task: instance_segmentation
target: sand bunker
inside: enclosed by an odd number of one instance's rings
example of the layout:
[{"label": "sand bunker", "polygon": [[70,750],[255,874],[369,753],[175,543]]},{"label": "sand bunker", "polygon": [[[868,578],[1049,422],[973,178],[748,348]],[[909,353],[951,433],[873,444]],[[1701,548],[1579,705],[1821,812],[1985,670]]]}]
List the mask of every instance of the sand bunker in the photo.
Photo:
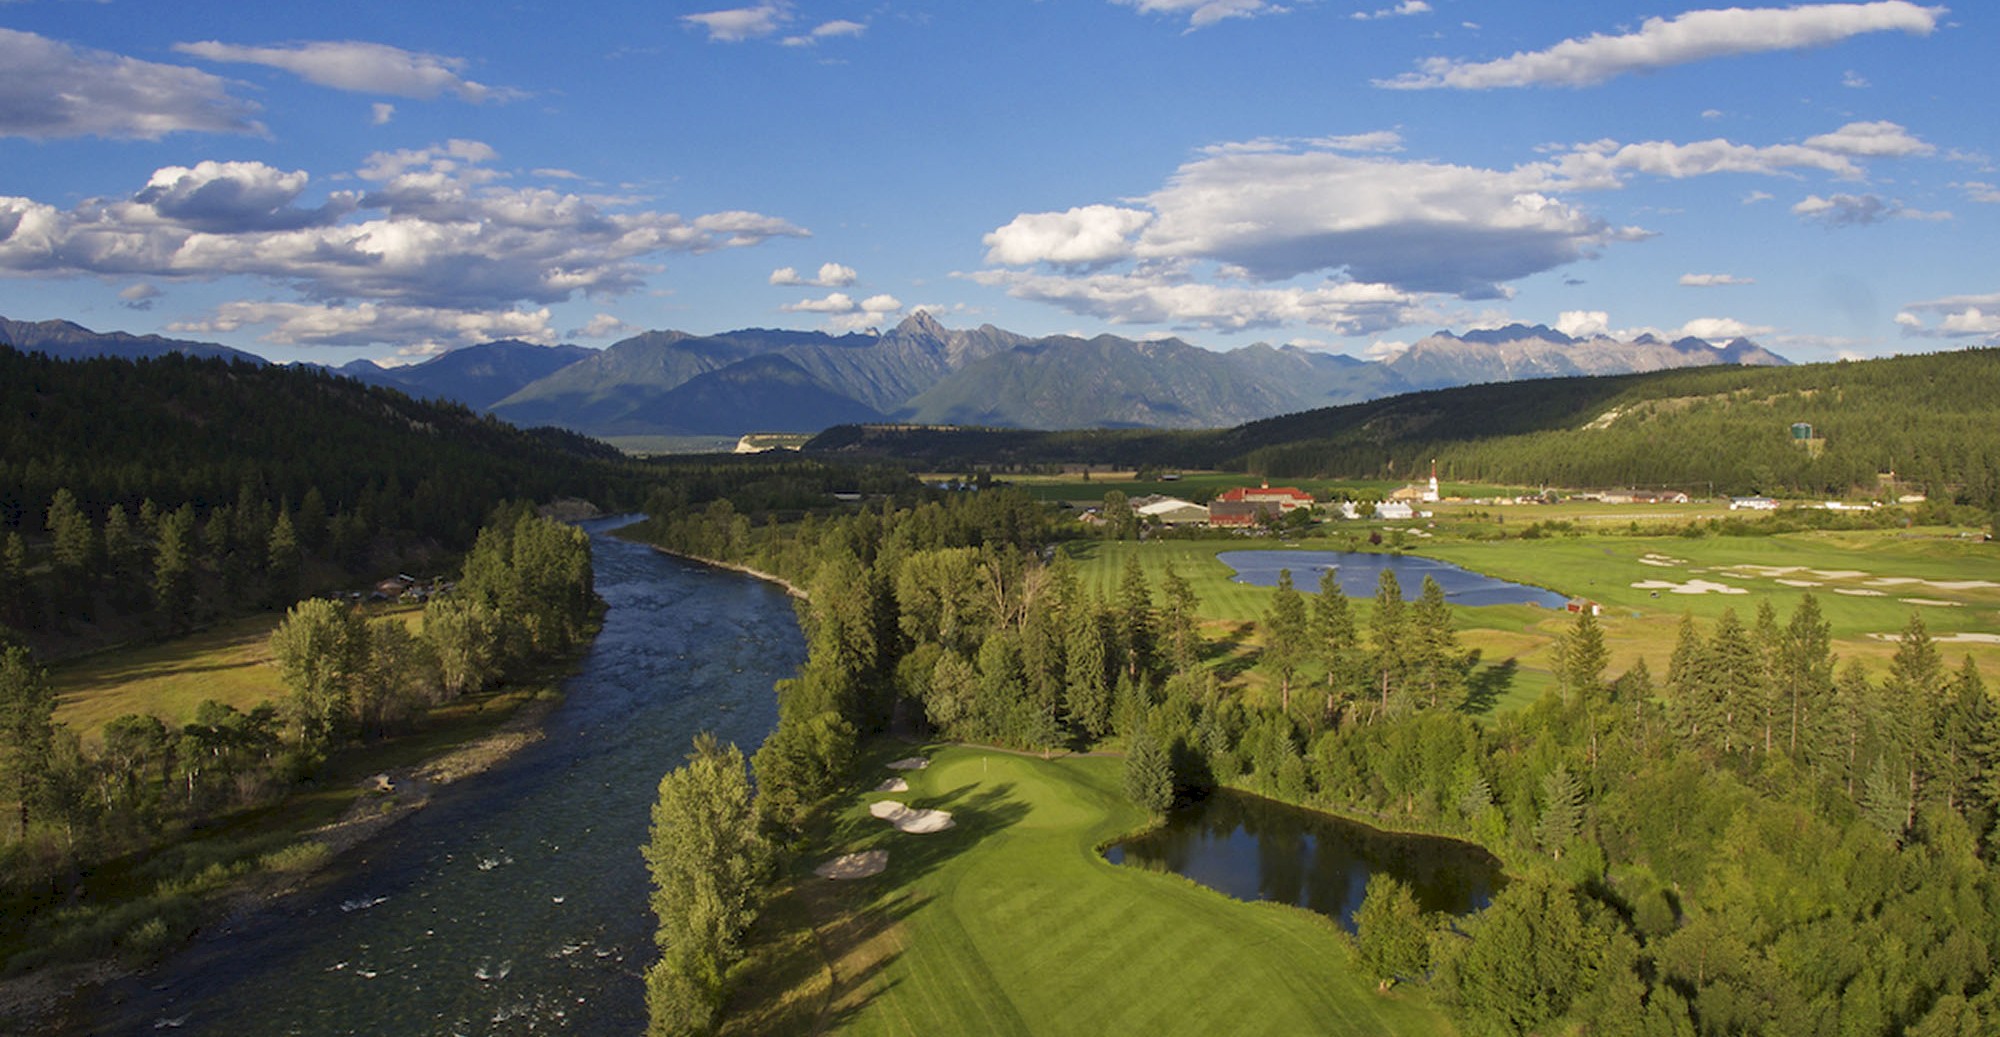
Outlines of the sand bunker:
[{"label": "sand bunker", "polygon": [[1677,567],[1678,563],[1673,560],[1669,559],[1652,556],[1645,556],[1637,560],[1642,564],[1659,567]]},{"label": "sand bunker", "polygon": [[1870,586],[1887,587],[1926,582],[1918,578],[1900,577],[1884,577],[1866,581]]},{"label": "sand bunker", "polygon": [[[1956,643],[2000,644],[2000,634],[1980,632],[1961,632],[1935,636],[1931,638],[1932,642],[1941,644]],[[1868,635],[1870,638],[1883,641],[1896,642],[1901,641],[1901,635],[1896,633],[1873,633]]]},{"label": "sand bunker", "polygon": [[1915,598],[1899,598],[1898,600],[1903,603],[1922,606],[1943,607],[1964,607],[1962,602],[1935,599]]},{"label": "sand bunker", "polygon": [[877,818],[887,821],[903,833],[924,834],[941,831],[952,827],[954,823],[949,812],[925,809],[912,809],[901,803],[893,801],[878,801],[870,805],[870,813]]},{"label": "sand bunker", "polygon": [[1823,584],[1819,581],[1806,580],[1783,578],[1779,578],[1775,582],[1786,586],[1806,588],[1823,586]]},{"label": "sand bunker", "polygon": [[1965,580],[1961,581],[1926,581],[1928,585],[1936,589],[1950,591],[1960,590],[1991,589],[2000,587],[2000,583],[1984,580]]},{"label": "sand bunker", "polygon": [[887,765],[890,769],[899,770],[917,770],[927,768],[930,760],[920,757],[910,757],[891,762]]},{"label": "sand bunker", "polygon": [[827,879],[846,880],[865,878],[880,874],[886,867],[888,860],[888,851],[878,849],[842,855],[823,863],[815,869],[815,874]]},{"label": "sand bunker", "polygon": [[1857,579],[1870,575],[1866,572],[1854,570],[1808,570],[1815,575],[1828,580]]},{"label": "sand bunker", "polygon": [[1747,589],[1705,580],[1696,579],[1683,583],[1675,583],[1667,581],[1639,581],[1631,584],[1632,588],[1647,590],[1666,590],[1672,593],[1693,595],[1711,593],[1730,595],[1748,594]]},{"label": "sand bunker", "polygon": [[905,779],[899,777],[885,780],[874,789],[875,792],[904,792],[909,791],[909,785]]},{"label": "sand bunker", "polygon": [[1879,597],[1886,596],[1884,591],[1865,588],[1836,588],[1834,592],[1842,595],[1868,597]]}]

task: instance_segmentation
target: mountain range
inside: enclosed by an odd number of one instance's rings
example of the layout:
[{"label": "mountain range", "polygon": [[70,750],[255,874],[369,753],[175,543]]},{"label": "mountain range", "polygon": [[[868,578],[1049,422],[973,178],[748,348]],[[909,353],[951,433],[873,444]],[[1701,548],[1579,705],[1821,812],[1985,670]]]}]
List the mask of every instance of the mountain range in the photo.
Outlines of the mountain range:
[{"label": "mountain range", "polygon": [[[332,370],[420,397],[454,400],[521,426],[552,425],[596,435],[734,435],[750,432],[814,432],[834,425],[885,421],[1026,428],[1218,428],[1280,415],[1432,388],[1566,376],[1626,373],[1722,364],[1783,365],[1789,361],[1742,338],[1718,348],[1701,339],[1574,337],[1543,326],[1517,325],[1456,335],[1440,330],[1384,362],[1262,342],[1223,353],[1171,339],[1139,341],[1114,336],[1029,338],[992,326],[951,330],[921,310],[886,332],[833,335],[810,331],[747,329],[710,335],[651,330],[600,350],[502,341],[459,349],[417,364],[388,368],[363,359]],[[257,359],[227,347],[118,333],[98,334],[68,322],[0,322],[0,341],[58,356],[127,355],[178,352]]]}]

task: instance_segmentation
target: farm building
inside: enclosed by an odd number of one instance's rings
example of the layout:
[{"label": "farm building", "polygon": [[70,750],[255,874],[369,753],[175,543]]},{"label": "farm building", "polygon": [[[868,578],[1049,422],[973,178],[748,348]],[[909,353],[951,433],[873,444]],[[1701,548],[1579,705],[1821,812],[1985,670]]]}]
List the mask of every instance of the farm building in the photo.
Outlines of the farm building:
[{"label": "farm building", "polygon": [[1294,487],[1271,487],[1267,482],[1256,488],[1240,487],[1227,490],[1215,498],[1216,502],[1231,503],[1252,503],[1269,504],[1275,506],[1280,514],[1288,513],[1300,507],[1311,507],[1314,503],[1313,496]]},{"label": "farm building", "polygon": [[1135,510],[1142,520],[1149,519],[1168,526],[1197,525],[1210,521],[1209,509],[1182,499],[1167,497],[1156,497],[1142,504],[1134,500]]},{"label": "farm building", "polygon": [[1246,528],[1256,525],[1261,515],[1277,515],[1276,505],[1269,502],[1233,501],[1219,499],[1210,503],[1207,510],[1209,524],[1218,528]]},{"label": "farm building", "polygon": [[1759,496],[1749,497],[1732,497],[1730,503],[1730,510],[1758,510],[1773,511],[1777,509],[1777,502],[1771,498]]},{"label": "farm building", "polygon": [[1407,520],[1416,517],[1415,509],[1410,503],[1399,501],[1388,501],[1376,506],[1375,517],[1379,519],[1390,520]]}]

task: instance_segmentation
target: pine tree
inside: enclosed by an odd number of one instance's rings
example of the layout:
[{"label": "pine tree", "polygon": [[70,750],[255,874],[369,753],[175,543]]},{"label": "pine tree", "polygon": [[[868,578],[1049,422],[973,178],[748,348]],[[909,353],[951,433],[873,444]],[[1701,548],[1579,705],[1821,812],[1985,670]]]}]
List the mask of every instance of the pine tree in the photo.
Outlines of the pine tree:
[{"label": "pine tree", "polygon": [[90,520],[82,511],[75,496],[65,487],[56,491],[47,509],[47,528],[51,536],[52,557],[59,574],[68,579],[75,579],[82,574],[94,571],[99,537]]},{"label": "pine tree", "polygon": [[1197,611],[1199,602],[1191,587],[1170,562],[1165,567],[1162,582],[1162,604],[1160,612],[1161,639],[1169,666],[1177,673],[1192,671],[1200,659],[1200,637],[1197,627]]},{"label": "pine tree", "polygon": [[1380,573],[1370,624],[1373,652],[1371,667],[1376,692],[1379,696],[1378,716],[1387,717],[1392,693],[1401,690],[1401,682],[1406,669],[1406,620],[1401,588],[1393,571],[1386,568]]},{"label": "pine tree", "polygon": [[1319,660],[1326,667],[1327,685],[1326,713],[1329,719],[1334,715],[1338,703],[1354,695],[1360,647],[1356,624],[1350,604],[1340,587],[1336,572],[1330,568],[1322,571],[1318,593],[1313,600],[1313,622],[1315,646]]},{"label": "pine tree", "polygon": [[1828,714],[1833,708],[1834,676],[1836,661],[1831,651],[1830,624],[1824,619],[1815,597],[1807,592],[1796,607],[1779,643],[1774,683],[1788,713],[1787,751],[1797,758],[1804,758],[1808,750],[1801,744],[1814,742],[1824,737]]},{"label": "pine tree", "polygon": [[1376,872],[1369,878],[1361,904],[1355,913],[1356,943],[1363,964],[1383,983],[1400,978],[1422,978],[1429,969],[1431,925],[1427,922],[1409,886],[1387,872]]},{"label": "pine tree", "polygon": [[1108,661],[1100,609],[1096,601],[1079,601],[1072,611],[1065,641],[1065,710],[1071,723],[1091,739],[1103,738],[1110,730],[1111,694],[1107,673]]},{"label": "pine tree", "polygon": [[1124,787],[1127,795],[1143,809],[1154,815],[1164,814],[1172,805],[1174,798],[1174,778],[1169,755],[1165,746],[1144,724],[1131,737],[1124,768]]},{"label": "pine tree", "polygon": [[161,517],[154,555],[154,574],[152,584],[155,607],[162,620],[171,626],[179,627],[189,622],[194,603],[195,585],[193,546],[194,513],[191,506],[184,504],[178,509]]},{"label": "pine tree", "polygon": [[1556,860],[1561,860],[1563,848],[1582,831],[1584,819],[1584,788],[1565,765],[1559,765],[1544,778],[1541,786],[1543,806],[1535,831],[1538,844]]},{"label": "pine tree", "polygon": [[1407,638],[1411,684],[1414,692],[1423,696],[1431,708],[1446,706],[1455,708],[1463,702],[1466,690],[1466,655],[1460,646],[1452,622],[1452,615],[1441,586],[1433,577],[1426,575],[1419,599],[1409,611]]},{"label": "pine tree", "polygon": [[1292,680],[1307,654],[1309,633],[1305,601],[1294,587],[1289,569],[1281,569],[1265,622],[1265,657],[1271,668],[1277,671],[1281,687],[1281,710],[1288,715]]},{"label": "pine tree", "polygon": [[1609,659],[1603,632],[1589,608],[1579,609],[1573,625],[1558,640],[1557,650],[1559,683],[1563,691],[1563,700],[1566,705],[1574,695],[1585,702],[1593,701],[1603,690],[1603,674]]},{"label": "pine tree", "polygon": [[0,647],[0,764],[10,792],[18,804],[19,833],[26,835],[34,805],[44,800],[43,789],[53,761],[55,726],[53,720],[56,698],[46,671],[33,665],[27,649],[17,646]]},{"label": "pine tree", "polygon": [[1152,670],[1155,640],[1154,617],[1150,588],[1136,553],[1127,555],[1120,581],[1117,603],[1121,668],[1126,676],[1135,678]]},{"label": "pine tree", "polygon": [[275,606],[286,605],[297,598],[301,555],[291,520],[283,511],[279,511],[271,526],[266,545],[266,573],[270,601]]}]

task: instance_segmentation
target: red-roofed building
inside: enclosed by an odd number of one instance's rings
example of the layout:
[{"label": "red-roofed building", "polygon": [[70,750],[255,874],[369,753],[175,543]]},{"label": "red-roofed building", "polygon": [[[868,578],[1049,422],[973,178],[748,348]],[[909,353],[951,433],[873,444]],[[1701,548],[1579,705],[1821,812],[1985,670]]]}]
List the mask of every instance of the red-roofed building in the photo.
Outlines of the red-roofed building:
[{"label": "red-roofed building", "polygon": [[1312,496],[1293,487],[1271,487],[1266,483],[1259,487],[1238,487],[1225,491],[1214,499],[1209,505],[1209,521],[1212,526],[1249,526],[1255,523],[1259,515],[1281,516],[1299,508],[1310,508],[1315,503]]}]

